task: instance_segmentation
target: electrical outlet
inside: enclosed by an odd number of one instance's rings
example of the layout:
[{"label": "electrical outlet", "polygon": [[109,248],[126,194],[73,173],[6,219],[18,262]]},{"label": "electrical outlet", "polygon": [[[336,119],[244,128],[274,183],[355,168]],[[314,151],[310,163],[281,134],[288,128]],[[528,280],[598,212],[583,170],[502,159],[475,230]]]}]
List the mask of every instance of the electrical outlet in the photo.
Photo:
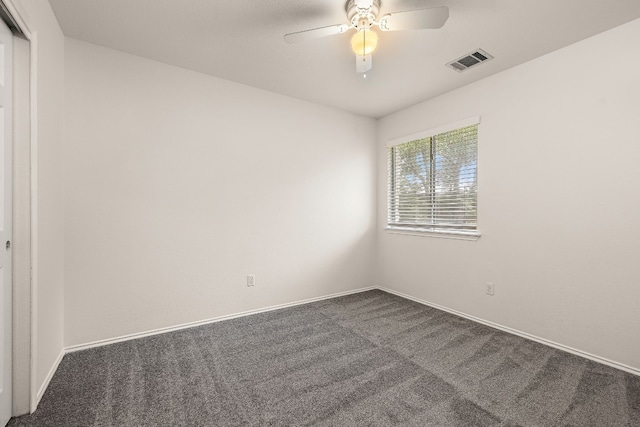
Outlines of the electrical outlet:
[{"label": "electrical outlet", "polygon": [[492,296],[494,295],[494,283],[492,282],[486,282],[486,286],[485,293]]},{"label": "electrical outlet", "polygon": [[249,274],[251,275],[247,275],[247,286],[250,287],[255,286],[255,274]]}]

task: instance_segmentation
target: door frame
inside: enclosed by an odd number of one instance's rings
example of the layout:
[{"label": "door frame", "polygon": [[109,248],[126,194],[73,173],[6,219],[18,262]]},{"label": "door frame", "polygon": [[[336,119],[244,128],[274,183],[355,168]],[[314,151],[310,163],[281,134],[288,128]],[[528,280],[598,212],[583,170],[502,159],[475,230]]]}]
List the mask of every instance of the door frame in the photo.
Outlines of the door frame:
[{"label": "door frame", "polygon": [[[2,0],[6,10],[29,44],[29,124],[28,129],[14,129],[14,141],[17,132],[29,132],[29,156],[28,160],[29,178],[28,195],[24,194],[24,190],[13,194],[14,201],[18,198],[29,200],[29,232],[19,233],[13,232],[14,248],[25,245],[29,245],[30,253],[28,268],[13,269],[12,287],[17,283],[29,283],[28,301],[30,308],[30,324],[29,328],[19,332],[21,337],[29,342],[28,354],[29,360],[29,378],[16,377],[16,372],[12,369],[12,381],[28,387],[29,393],[29,413],[34,412],[38,404],[36,355],[37,351],[37,291],[38,287],[37,260],[37,223],[37,128],[37,44],[38,40],[37,33],[28,26],[26,13],[16,4],[15,0]],[[15,357],[15,342],[17,337],[14,333],[12,349]],[[13,320],[14,325],[16,321],[16,310],[13,310]],[[19,167],[14,167],[13,171],[14,177]],[[20,356],[26,357],[27,353]]]}]

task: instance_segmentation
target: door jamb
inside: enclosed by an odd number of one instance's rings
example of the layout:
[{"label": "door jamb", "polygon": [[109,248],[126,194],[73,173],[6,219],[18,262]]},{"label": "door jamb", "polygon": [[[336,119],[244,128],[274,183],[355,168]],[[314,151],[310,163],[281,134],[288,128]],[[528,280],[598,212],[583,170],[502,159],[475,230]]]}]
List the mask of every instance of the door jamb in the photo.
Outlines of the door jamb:
[{"label": "door jamb", "polygon": [[30,303],[31,310],[30,319],[30,363],[29,386],[29,409],[32,414],[38,405],[37,386],[37,368],[36,364],[37,344],[37,285],[38,281],[37,268],[37,247],[38,237],[37,204],[37,123],[37,33],[30,28],[25,18],[27,14],[12,0],[2,0],[5,7],[29,43],[29,138],[30,154],[29,158],[30,180],[29,188],[30,210]]}]

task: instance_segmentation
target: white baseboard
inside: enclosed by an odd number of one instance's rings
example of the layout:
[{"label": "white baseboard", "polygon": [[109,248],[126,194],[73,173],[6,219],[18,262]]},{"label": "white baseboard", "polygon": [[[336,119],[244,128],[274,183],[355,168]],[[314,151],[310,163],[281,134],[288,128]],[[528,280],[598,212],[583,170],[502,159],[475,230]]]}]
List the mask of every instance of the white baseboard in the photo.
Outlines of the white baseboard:
[{"label": "white baseboard", "polygon": [[288,303],[271,306],[264,308],[246,311],[193,322],[186,323],[174,326],[162,328],[110,338],[82,344],[70,346],[65,348],[65,354],[125,341],[156,335],[195,327],[232,319],[242,317],[310,303],[363,292],[375,289],[375,287],[367,287],[354,290],[337,293],[324,296],[311,298]]},{"label": "white baseboard", "polygon": [[49,385],[50,382],[58,368],[63,358],[66,353],[65,349],[62,349],[48,373],[43,383],[37,393],[36,398],[35,407],[31,408],[31,413],[33,413],[37,407],[41,399]]},{"label": "white baseboard", "polygon": [[636,368],[576,349],[511,328],[424,300],[380,286],[374,286],[354,290],[277,305],[203,320],[179,325],[151,330],[67,347],[63,349],[49,372],[36,397],[36,408],[39,403],[60,363],[65,354],[111,344],[190,328],[232,319],[310,303],[363,292],[376,289],[408,299],[473,321],[518,336],[600,363],[613,367],[632,374],[640,376],[640,369]]},{"label": "white baseboard", "polygon": [[552,341],[492,322],[455,310],[393,290],[380,286],[376,286],[375,288],[419,303],[428,306],[474,321],[502,331],[528,339],[581,357],[636,375],[640,376],[640,369],[635,368],[618,362],[577,349]]},{"label": "white baseboard", "polygon": [[35,404],[31,406],[31,414],[35,411],[39,403],[64,356],[68,353],[135,339],[176,331],[232,319],[276,310],[310,303],[367,291],[375,289],[375,287],[367,287],[354,290],[301,300],[289,303],[281,304],[260,309],[252,310],[183,324],[170,327],[160,328],[148,331],[121,336],[67,347],[62,350],[51,368],[44,382],[36,394]]}]

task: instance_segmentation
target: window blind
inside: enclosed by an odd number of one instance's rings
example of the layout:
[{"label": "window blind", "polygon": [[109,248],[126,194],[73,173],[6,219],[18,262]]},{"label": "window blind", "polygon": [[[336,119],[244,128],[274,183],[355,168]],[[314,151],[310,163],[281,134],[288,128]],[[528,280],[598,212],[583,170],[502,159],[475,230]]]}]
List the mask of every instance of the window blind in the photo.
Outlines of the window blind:
[{"label": "window blind", "polygon": [[388,225],[394,227],[407,227],[438,231],[477,231],[477,124],[475,124],[395,145],[389,148],[389,156]]}]

